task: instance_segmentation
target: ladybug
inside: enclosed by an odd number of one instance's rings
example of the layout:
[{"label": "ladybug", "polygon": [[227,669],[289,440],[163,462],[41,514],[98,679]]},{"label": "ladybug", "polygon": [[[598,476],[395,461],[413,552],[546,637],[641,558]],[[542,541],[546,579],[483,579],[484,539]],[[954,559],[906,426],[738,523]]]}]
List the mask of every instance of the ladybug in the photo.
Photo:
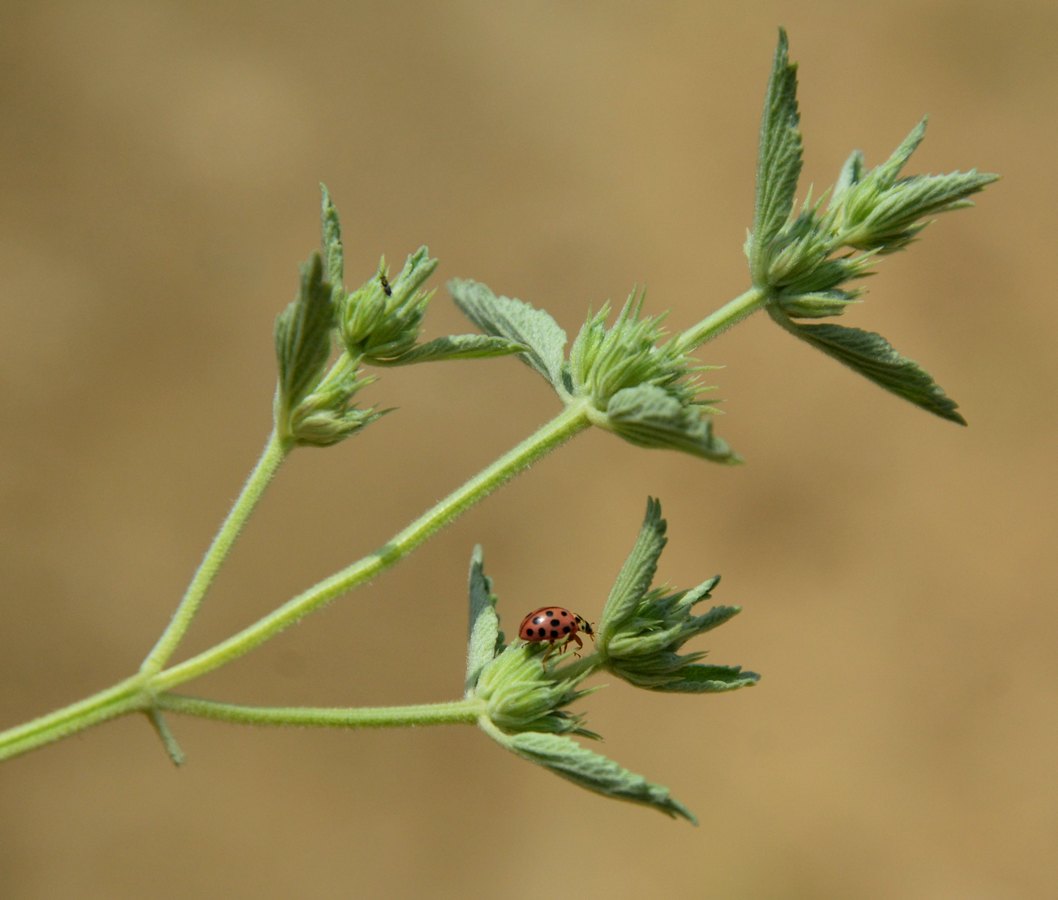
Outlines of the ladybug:
[{"label": "ladybug", "polygon": [[535,643],[546,642],[551,645],[545,654],[545,659],[555,649],[556,643],[561,641],[560,652],[564,652],[572,639],[578,649],[583,649],[583,643],[579,635],[580,631],[594,640],[594,632],[590,623],[580,616],[564,608],[552,606],[537,609],[525,616],[519,628],[519,637],[526,642]]}]

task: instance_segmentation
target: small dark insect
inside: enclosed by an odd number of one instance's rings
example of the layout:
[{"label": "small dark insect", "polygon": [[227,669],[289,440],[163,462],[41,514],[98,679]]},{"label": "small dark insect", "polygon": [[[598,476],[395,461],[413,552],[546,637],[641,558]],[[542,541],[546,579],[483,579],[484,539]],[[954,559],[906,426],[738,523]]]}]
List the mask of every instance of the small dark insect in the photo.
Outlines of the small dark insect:
[{"label": "small dark insect", "polygon": [[379,281],[387,297],[388,296],[392,296],[392,288],[384,272],[379,272]]}]

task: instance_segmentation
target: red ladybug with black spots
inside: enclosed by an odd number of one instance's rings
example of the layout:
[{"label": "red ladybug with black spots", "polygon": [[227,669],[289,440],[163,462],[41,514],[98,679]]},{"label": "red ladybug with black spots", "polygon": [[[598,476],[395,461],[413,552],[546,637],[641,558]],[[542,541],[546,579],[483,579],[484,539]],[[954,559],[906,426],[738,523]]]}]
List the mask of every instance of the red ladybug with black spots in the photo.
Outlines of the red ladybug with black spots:
[{"label": "red ladybug with black spots", "polygon": [[582,617],[564,608],[556,606],[540,607],[526,615],[519,627],[519,637],[526,642],[535,643],[547,642],[550,646],[545,654],[545,659],[559,645],[559,652],[564,652],[572,641],[580,650],[584,646],[579,633],[586,634],[594,640],[594,632],[590,623]]}]

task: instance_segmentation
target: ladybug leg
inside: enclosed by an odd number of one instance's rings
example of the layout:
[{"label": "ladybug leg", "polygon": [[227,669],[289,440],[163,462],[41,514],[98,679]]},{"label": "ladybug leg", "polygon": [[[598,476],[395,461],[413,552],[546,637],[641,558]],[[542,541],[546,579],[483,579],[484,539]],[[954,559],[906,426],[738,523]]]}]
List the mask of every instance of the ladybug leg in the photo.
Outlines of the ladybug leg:
[{"label": "ladybug leg", "polygon": [[566,647],[568,647],[571,641],[576,643],[578,649],[574,651],[574,656],[580,657],[579,651],[583,649],[583,643],[578,634],[575,633],[570,635],[570,639],[566,643]]}]

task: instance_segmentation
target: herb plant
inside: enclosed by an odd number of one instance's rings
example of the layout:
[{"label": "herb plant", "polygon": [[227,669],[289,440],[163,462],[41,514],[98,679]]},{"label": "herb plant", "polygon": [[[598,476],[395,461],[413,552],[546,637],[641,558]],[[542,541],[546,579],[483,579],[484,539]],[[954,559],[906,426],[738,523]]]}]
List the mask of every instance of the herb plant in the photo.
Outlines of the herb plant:
[{"label": "herb plant", "polygon": [[[751,314],[762,309],[784,330],[928,412],[965,425],[954,403],[919,365],[903,357],[879,334],[826,321],[843,315],[861,296],[860,282],[884,255],[906,248],[937,213],[970,206],[968,198],[997,178],[974,170],[937,175],[901,174],[926,131],[921,121],[885,162],[868,170],[861,153],[853,151],[830,190],[794,205],[802,158],[795,65],[789,62],[786,34],[781,31],[766,94],[760,135],[754,220],[744,247],[750,274],[748,290],[681,332],[668,333],[635,291],[615,313],[608,304],[588,316],[566,354],[567,336],[547,312],[470,280],[452,280],[447,287],[455,302],[481,332],[421,340],[422,323],[433,292],[422,289],[438,264],[420,247],[393,276],[384,262],[358,287],[347,289],[339,215],[325,187],[322,202],[322,247],[302,266],[298,295],[276,319],[275,333],[278,379],[273,402],[275,429],[166,627],[135,675],[56,712],[0,733],[0,761],[119,716],[141,712],[151,721],[173,763],[185,758],[169,725],[170,712],[241,723],[351,728],[474,723],[501,746],[588,789],[695,821],[691,812],[659,786],[574,741],[571,736],[596,737],[568,707],[586,694],[585,678],[600,671],[646,690],[689,693],[725,692],[757,683],[758,675],[735,666],[705,664],[703,650],[681,653],[684,643],[736,616],[736,605],[694,609],[713,595],[718,576],[683,591],[655,585],[655,572],[667,536],[659,502],[651,498],[637,539],[619,572],[583,656],[553,652],[546,644],[504,639],[480,547],[471,556],[469,582],[470,622],[464,695],[453,702],[383,708],[248,707],[179,693],[175,689],[253,650],[292,624],[395,565],[437,531],[534,462],[593,425],[641,447],[672,449],[725,465],[740,462],[734,451],[712,431],[713,413],[701,377],[711,367],[697,363],[691,354]],[[282,462],[298,447],[331,447],[379,421],[386,410],[362,405],[360,395],[387,367],[515,355],[553,387],[562,409],[553,419],[396,534],[382,546],[299,594],[231,637],[181,662],[172,661],[232,545]]]}]

